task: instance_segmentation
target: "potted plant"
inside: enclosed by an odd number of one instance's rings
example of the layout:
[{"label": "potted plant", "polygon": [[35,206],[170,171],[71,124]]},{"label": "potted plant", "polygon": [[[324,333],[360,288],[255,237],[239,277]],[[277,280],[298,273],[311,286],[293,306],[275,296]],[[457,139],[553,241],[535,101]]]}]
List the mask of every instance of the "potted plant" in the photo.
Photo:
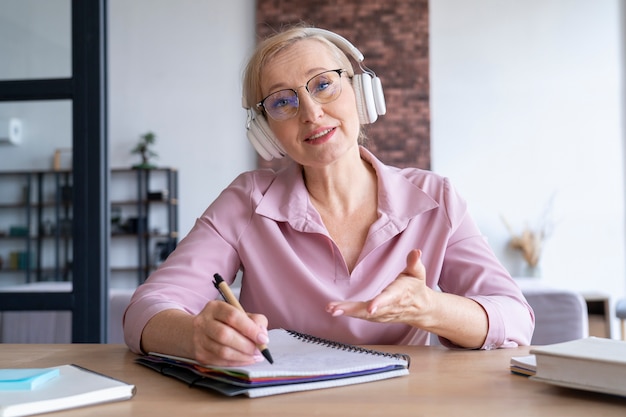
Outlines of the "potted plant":
[{"label": "potted plant", "polygon": [[140,169],[151,169],[157,167],[150,162],[150,158],[158,157],[158,154],[151,149],[154,144],[156,140],[156,135],[152,132],[148,132],[140,136],[140,139],[136,146],[132,149],[131,153],[136,154],[140,154],[142,160],[140,164],[133,165],[133,168]]}]

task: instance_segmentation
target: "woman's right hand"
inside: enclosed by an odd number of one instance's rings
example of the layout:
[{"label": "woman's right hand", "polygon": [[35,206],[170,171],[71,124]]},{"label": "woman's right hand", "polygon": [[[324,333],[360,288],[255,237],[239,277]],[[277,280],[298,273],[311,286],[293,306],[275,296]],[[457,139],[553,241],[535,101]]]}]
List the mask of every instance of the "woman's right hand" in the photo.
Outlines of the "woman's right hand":
[{"label": "woman's right hand", "polygon": [[219,366],[241,366],[265,360],[256,345],[269,343],[267,329],[268,321],[265,315],[245,313],[225,302],[216,300],[208,302],[200,313],[192,318],[192,326],[193,358],[201,363]]}]

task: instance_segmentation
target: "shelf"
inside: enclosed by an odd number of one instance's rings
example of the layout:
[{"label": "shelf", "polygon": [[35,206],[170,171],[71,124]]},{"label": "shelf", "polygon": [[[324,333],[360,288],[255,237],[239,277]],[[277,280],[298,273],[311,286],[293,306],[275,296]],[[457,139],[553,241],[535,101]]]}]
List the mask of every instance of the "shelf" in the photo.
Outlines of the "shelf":
[{"label": "shelf", "polygon": [[[36,270],[35,268],[32,268],[28,270],[24,269],[15,269],[3,268],[5,269],[0,269],[0,274],[8,274],[25,273],[28,271],[33,274]],[[53,267],[46,267],[44,268],[39,268],[37,271],[41,272],[43,274],[49,274],[56,273],[57,269]],[[65,268],[59,268],[59,271],[64,272],[69,271],[69,269]]]},{"label": "shelf", "polygon": [[178,232],[172,232],[169,234],[157,233],[148,233],[141,235],[134,233],[112,233],[111,236],[113,238],[136,238],[140,236],[156,239],[161,238],[165,239],[170,238],[178,238]]},{"label": "shelf", "polygon": [[612,317],[610,309],[610,299],[607,294],[588,292],[582,294],[587,305],[589,324],[589,335],[599,337],[611,338],[611,321]]},{"label": "shelf", "polygon": [[[111,272],[121,273],[122,272],[134,273],[138,271],[143,271],[143,269],[136,267],[130,266],[126,266],[128,267],[112,267],[110,268]],[[150,267],[150,269],[155,269],[151,267]]]},{"label": "shelf", "polygon": [[177,205],[178,203],[177,199],[164,199],[160,200],[145,200],[137,201],[139,200],[117,201],[112,201],[111,204],[113,206],[127,206],[141,204],[145,205],[146,204],[160,204],[158,203],[164,204]]},{"label": "shelf", "polygon": [[64,239],[71,239],[73,235],[69,234],[61,234],[57,237],[56,235],[24,236],[16,236],[4,235],[0,235],[0,239],[5,240],[25,240],[48,239],[57,239],[55,238]]},{"label": "shelf", "polygon": [[[24,203],[0,203],[0,209],[8,209],[21,208],[28,207],[28,205]],[[36,207],[33,205],[31,205],[31,207]]]},{"label": "shelf", "polygon": [[[5,262],[15,253],[32,255],[37,264],[28,269],[1,269],[0,273],[13,274],[23,273],[26,283],[43,279],[55,274],[60,281],[72,273],[60,265],[67,265],[73,254],[72,241],[72,195],[73,179],[71,170],[59,171],[34,171],[0,172],[0,229],[0,255]],[[142,283],[153,268],[151,261],[156,250],[163,256],[164,246],[169,252],[176,246],[178,237],[178,211],[177,170],[165,167],[152,169],[111,169],[110,174],[109,188],[112,193],[110,207],[116,223],[111,225],[111,239],[115,239],[116,249],[124,252],[119,254],[122,258],[136,252],[135,265],[124,268],[110,268],[110,272],[136,272],[138,284]],[[28,232],[28,236],[11,234],[11,229],[18,227]],[[116,259],[110,259],[111,264],[115,264]],[[47,268],[52,263],[55,267]],[[123,227],[124,231],[117,232]]]}]

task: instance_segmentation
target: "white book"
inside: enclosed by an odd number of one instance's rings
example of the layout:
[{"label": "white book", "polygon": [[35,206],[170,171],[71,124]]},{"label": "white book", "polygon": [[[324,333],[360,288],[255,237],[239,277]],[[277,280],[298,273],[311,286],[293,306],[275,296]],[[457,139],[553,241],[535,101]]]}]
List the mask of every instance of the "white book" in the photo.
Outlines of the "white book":
[{"label": "white book", "polygon": [[536,359],[535,355],[526,355],[524,356],[512,357],[510,361],[510,368],[511,372],[522,375],[527,376],[531,376],[535,375],[536,371]]},{"label": "white book", "polygon": [[606,338],[590,337],[582,339],[532,348],[530,352],[536,359],[536,373],[531,379],[561,386],[622,396],[626,396],[626,342]]},{"label": "white book", "polygon": [[59,375],[31,389],[13,390],[15,389],[0,390],[0,417],[17,417],[50,412],[101,403],[131,399],[135,393],[135,386],[86,369],[76,365],[63,365],[52,369],[58,369]]}]

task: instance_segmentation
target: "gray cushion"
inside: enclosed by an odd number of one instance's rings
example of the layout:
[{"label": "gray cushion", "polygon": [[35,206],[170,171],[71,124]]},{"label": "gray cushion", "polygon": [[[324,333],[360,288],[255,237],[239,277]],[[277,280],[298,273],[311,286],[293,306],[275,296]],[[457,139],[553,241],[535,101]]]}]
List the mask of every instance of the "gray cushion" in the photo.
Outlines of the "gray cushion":
[{"label": "gray cushion", "polygon": [[616,306],[616,316],[621,319],[626,319],[626,297],[622,299],[618,300]]}]

